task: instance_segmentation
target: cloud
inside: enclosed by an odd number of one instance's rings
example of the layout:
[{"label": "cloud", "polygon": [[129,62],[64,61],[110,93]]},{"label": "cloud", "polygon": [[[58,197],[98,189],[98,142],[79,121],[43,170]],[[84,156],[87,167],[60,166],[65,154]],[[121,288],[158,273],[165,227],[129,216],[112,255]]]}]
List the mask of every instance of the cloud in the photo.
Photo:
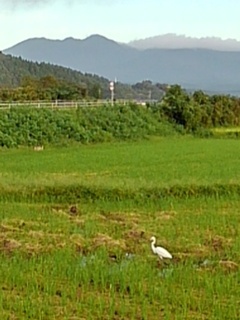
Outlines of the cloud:
[{"label": "cloud", "polygon": [[23,6],[31,7],[54,2],[54,0],[6,0],[0,0],[0,6],[6,9],[16,9]]},{"label": "cloud", "polygon": [[30,5],[36,5],[40,3],[49,3],[53,1],[49,0],[8,0],[7,2],[4,0],[0,0],[0,2],[2,5],[9,6],[20,5],[24,4],[25,6],[25,4]]},{"label": "cloud", "polygon": [[0,0],[0,5],[2,6],[9,7],[25,5],[34,6],[42,4],[50,4],[56,2],[62,2],[67,4],[80,3],[85,3],[104,4],[111,4],[111,1],[109,0],[6,0]]},{"label": "cloud", "polygon": [[68,7],[75,5],[83,5],[91,3],[96,4],[101,4],[99,3],[106,4],[107,0],[55,0],[0,0],[0,11],[3,12],[18,12],[24,10],[30,11],[31,9],[34,10],[39,8],[43,8],[48,7],[52,5],[61,5],[70,6]]},{"label": "cloud", "polygon": [[[108,5],[106,6],[112,5],[112,0],[0,0],[0,10],[15,11],[17,11],[24,8],[25,9],[33,9],[37,7],[48,6],[54,4],[63,4],[69,6],[77,4],[78,5],[82,5],[91,4],[100,6],[103,5]],[[114,0],[119,4],[120,0]]]},{"label": "cloud", "polygon": [[44,4],[51,4],[55,2],[62,2],[67,4],[78,3],[83,3],[92,2],[97,4],[98,2],[103,3],[109,2],[109,0],[86,0],[6,0],[0,0],[0,5],[2,6],[9,7],[25,5],[34,6]]},{"label": "cloud", "polygon": [[[30,7],[42,5],[46,5],[51,4],[58,1],[59,3],[59,0],[8,0],[0,0],[0,3],[1,7],[14,9],[20,7],[25,6]],[[76,1],[74,0],[60,0],[61,1],[67,4],[70,4]]]}]

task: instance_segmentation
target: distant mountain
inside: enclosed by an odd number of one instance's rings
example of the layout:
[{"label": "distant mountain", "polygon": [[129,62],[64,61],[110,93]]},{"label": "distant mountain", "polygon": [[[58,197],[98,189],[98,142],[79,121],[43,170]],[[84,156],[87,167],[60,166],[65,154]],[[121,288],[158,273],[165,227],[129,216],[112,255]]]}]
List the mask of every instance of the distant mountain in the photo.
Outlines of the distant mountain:
[{"label": "distant mountain", "polygon": [[179,84],[187,89],[194,90],[202,89],[209,92],[239,94],[240,90],[240,52],[231,52],[202,49],[185,48],[181,49],[150,49],[140,50],[124,44],[120,44],[99,35],[94,35],[82,40],[68,38],[64,40],[50,40],[43,38],[36,38],[27,40],[3,51],[14,56],[20,56],[25,59],[33,61],[53,63],[59,65],[83,72],[91,73],[111,79],[117,79],[124,83],[134,83],[146,80],[150,80],[154,82],[172,84]]},{"label": "distant mountain", "polygon": [[46,62],[55,64],[81,71],[82,72],[92,73],[106,77],[114,80],[116,75],[107,71],[113,67],[115,70],[118,65],[120,69],[122,63],[127,63],[130,56],[131,60],[136,52],[137,55],[138,50],[125,46],[101,36],[93,35],[83,40],[79,40],[72,38],[67,38],[63,40],[51,40],[43,38],[37,38],[29,39],[3,51],[4,53],[13,55],[14,56],[20,56],[28,60],[40,62]]},{"label": "distant mountain", "polygon": [[155,48],[162,49],[197,49],[195,48],[202,49],[206,49],[222,51],[240,51],[240,42],[235,39],[228,39],[224,40],[220,38],[216,37],[206,37],[198,38],[190,37],[183,35],[179,35],[172,33],[160,35],[143,39],[135,40],[128,43],[128,45],[134,48],[141,50],[151,49]]}]

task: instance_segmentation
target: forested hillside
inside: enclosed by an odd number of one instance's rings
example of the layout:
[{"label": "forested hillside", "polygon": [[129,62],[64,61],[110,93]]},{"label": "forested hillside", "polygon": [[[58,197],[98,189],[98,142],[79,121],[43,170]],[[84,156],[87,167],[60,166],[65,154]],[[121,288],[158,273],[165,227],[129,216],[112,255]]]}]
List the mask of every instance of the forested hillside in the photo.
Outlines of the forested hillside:
[{"label": "forested hillside", "polygon": [[[108,99],[110,96],[109,83],[109,79],[90,74],[85,74],[71,69],[45,63],[30,62],[25,60],[0,53],[0,100],[5,101],[24,100],[61,99],[70,100],[86,98],[103,99]],[[159,85],[154,85],[148,80],[133,86],[116,82],[115,87],[115,99],[154,99],[159,100],[162,96],[164,86]]]}]

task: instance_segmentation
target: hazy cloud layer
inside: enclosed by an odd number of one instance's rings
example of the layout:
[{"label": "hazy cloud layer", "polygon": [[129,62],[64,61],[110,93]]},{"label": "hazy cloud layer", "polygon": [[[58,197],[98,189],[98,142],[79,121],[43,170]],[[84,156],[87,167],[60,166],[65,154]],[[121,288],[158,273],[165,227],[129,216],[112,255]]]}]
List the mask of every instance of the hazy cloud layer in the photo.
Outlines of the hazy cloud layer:
[{"label": "hazy cloud layer", "polygon": [[[55,4],[63,4],[69,6],[76,4],[79,5],[87,5],[92,4],[98,6],[112,6],[113,4],[112,0],[0,0],[0,11],[2,10],[13,11],[17,11],[18,9],[25,8],[29,9],[38,7],[43,6],[47,6]],[[120,0],[115,0],[115,4],[117,3],[121,3]],[[127,0],[123,0],[121,1],[125,1]]]},{"label": "hazy cloud layer", "polygon": [[[69,5],[75,3],[73,2],[77,3],[77,0],[6,0],[0,0],[0,9],[2,8],[9,9],[13,9],[18,8],[23,6],[28,7],[33,7],[41,5],[48,5],[59,2],[64,3]],[[81,0],[79,1],[84,3],[87,0]]]},{"label": "hazy cloud layer", "polygon": [[0,0],[0,4],[6,7],[13,6],[17,5],[16,6],[25,4],[30,5],[35,5],[43,3],[50,3],[54,1],[55,0],[7,0],[9,1],[4,0]]},{"label": "hazy cloud layer", "polygon": [[0,7],[2,8],[9,9],[13,9],[18,8],[24,6],[30,7],[35,6],[37,6],[43,4],[52,3],[55,1],[53,0],[6,0],[0,0]]},{"label": "hazy cloud layer", "polygon": [[184,35],[170,34],[164,34],[166,35],[161,35],[144,39],[137,40],[129,42],[129,45],[138,49],[142,50],[155,48],[162,49],[166,49],[193,48],[210,49],[224,51],[240,51],[240,41],[233,39],[228,39],[224,40],[220,38],[216,37],[204,37],[200,38],[188,37]]},{"label": "hazy cloud layer", "polygon": [[47,4],[57,3],[61,2],[66,4],[81,3],[85,3],[104,4],[109,4],[112,2],[109,0],[0,0],[0,5],[4,7],[15,7],[23,5],[34,6],[34,5]]}]

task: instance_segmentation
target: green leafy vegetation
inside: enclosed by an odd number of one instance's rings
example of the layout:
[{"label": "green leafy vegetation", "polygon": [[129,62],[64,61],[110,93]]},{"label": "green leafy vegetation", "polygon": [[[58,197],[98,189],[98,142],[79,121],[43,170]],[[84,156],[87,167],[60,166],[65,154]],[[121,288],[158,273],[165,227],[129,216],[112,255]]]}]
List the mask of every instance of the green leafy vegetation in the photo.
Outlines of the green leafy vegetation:
[{"label": "green leafy vegetation", "polygon": [[133,140],[146,138],[150,135],[172,135],[177,134],[173,126],[166,122],[159,122],[151,111],[144,108],[141,106],[128,104],[126,105],[105,105],[93,108],[87,107],[80,107],[76,109],[54,109],[18,108],[7,110],[0,110],[0,145],[8,147],[43,145],[49,144],[58,145],[74,142],[83,143],[92,143],[119,140]]},{"label": "green leafy vegetation", "polygon": [[[181,126],[188,132],[195,132],[203,135],[204,133],[203,128],[207,129],[217,127],[238,127],[240,124],[240,98],[222,95],[208,95],[201,91],[197,91],[192,94],[189,94],[177,84],[169,88],[161,102],[151,106],[159,116],[160,118],[165,117],[168,121]],[[208,134],[213,133],[208,131]]]},{"label": "green leafy vegetation", "polygon": [[207,105],[196,105],[193,109],[191,106],[194,102],[195,98],[188,95],[179,89],[184,98],[179,98],[178,94],[172,95],[172,91],[168,90],[161,103],[151,104],[146,107],[132,103],[118,104],[116,103],[112,106],[108,104],[96,107],[58,108],[49,108],[17,107],[9,109],[2,108],[0,111],[0,146],[7,147],[11,147],[45,145],[60,145],[72,143],[79,143],[83,144],[104,142],[146,139],[152,136],[170,136],[188,134],[192,134],[203,137],[222,137],[239,138],[239,132],[240,108],[239,100],[235,98],[228,98],[231,103],[224,107],[225,96],[223,99],[222,109],[218,111],[218,118],[215,117],[216,109],[219,105],[215,103],[215,97],[204,97],[209,100]]}]

